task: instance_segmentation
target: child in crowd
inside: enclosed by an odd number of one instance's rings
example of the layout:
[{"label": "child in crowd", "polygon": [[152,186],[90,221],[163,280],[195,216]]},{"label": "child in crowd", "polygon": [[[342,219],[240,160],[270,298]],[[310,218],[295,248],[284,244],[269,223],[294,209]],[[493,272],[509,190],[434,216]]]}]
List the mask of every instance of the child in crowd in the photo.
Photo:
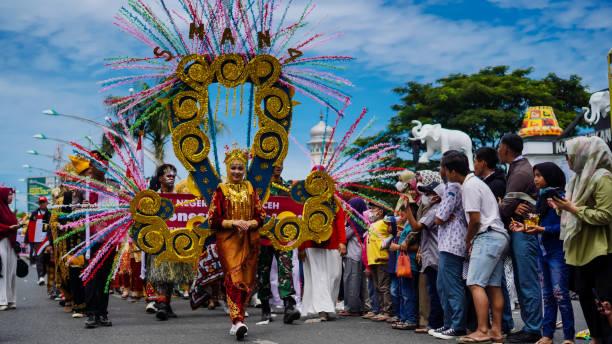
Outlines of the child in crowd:
[{"label": "child in crowd", "polygon": [[405,330],[413,330],[417,328],[419,312],[418,295],[418,279],[419,281],[418,265],[416,261],[416,253],[418,250],[418,243],[415,239],[417,236],[411,231],[411,227],[407,222],[407,213],[412,210],[406,205],[401,205],[396,212],[398,219],[398,225],[403,228],[398,236],[397,243],[390,244],[390,250],[395,252],[400,251],[409,256],[412,274],[412,277],[396,277],[398,284],[399,309],[397,315],[398,321],[392,324],[392,329]]},{"label": "child in crowd", "polygon": [[387,270],[389,258],[389,253],[388,246],[395,233],[393,231],[394,224],[384,218],[384,209],[380,204],[369,203],[368,206],[371,225],[369,227],[366,248],[367,246],[367,256],[368,264],[371,276],[376,292],[380,310],[380,314],[371,318],[374,321],[387,321],[392,315],[392,303],[390,289],[390,275]]}]

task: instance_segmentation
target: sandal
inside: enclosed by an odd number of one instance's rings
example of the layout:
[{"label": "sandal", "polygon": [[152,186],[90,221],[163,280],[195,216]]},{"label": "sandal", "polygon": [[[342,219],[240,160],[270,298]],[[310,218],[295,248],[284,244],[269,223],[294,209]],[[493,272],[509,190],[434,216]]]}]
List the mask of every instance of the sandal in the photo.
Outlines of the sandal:
[{"label": "sandal", "polygon": [[491,338],[483,339],[477,339],[467,336],[462,336],[464,337],[460,337],[457,342],[460,344],[490,344],[492,343],[492,339]]},{"label": "sandal", "polygon": [[492,344],[504,344],[504,337],[499,337],[497,338],[491,337],[491,340]]},{"label": "sandal", "polygon": [[403,322],[399,322],[395,324],[394,328],[392,325],[392,328],[399,330],[413,330],[417,327],[415,326],[417,325]]},{"label": "sandal", "polygon": [[553,344],[553,342],[552,338],[547,337],[543,337],[534,344]]}]

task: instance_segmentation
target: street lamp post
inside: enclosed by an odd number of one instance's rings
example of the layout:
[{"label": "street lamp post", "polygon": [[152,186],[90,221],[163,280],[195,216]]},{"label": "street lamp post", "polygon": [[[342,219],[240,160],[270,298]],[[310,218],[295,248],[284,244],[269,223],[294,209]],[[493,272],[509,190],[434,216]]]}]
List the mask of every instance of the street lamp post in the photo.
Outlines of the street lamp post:
[{"label": "street lamp post", "polygon": [[33,138],[41,140],[47,140],[52,141],[63,144],[71,145],[71,143],[65,140],[60,139],[56,138],[49,137],[42,133],[38,133],[38,134],[33,135]]},{"label": "street lamp post", "polygon": [[[43,113],[43,114],[51,116],[71,118],[72,119],[91,124],[109,131],[112,135],[119,136],[116,131],[109,127],[103,124],[93,120],[80,116],[73,115],[60,113],[52,109],[48,109],[41,112]],[[110,117],[106,116],[105,120],[109,121]]]},{"label": "street lamp post", "polygon": [[45,154],[39,152],[35,150],[30,150],[26,151],[26,153],[31,155],[47,157],[47,158],[51,158],[55,164],[55,169],[59,169],[61,165],[65,160],[61,157],[61,146],[60,148],[58,144],[58,149],[55,155]]},{"label": "street lamp post", "polygon": [[[72,119],[91,124],[107,131],[111,134],[118,137],[122,137],[122,135],[119,135],[116,130],[108,126],[93,120],[80,116],[60,113],[55,110],[51,109],[46,110],[42,111],[43,114],[51,116],[71,118]],[[153,153],[149,148],[143,147],[144,154],[147,158],[153,162],[157,163],[157,162]],[[33,137],[40,139],[50,139],[43,134],[38,134]],[[56,139],[51,139],[54,141],[70,144],[70,143],[65,141]],[[106,115],[105,120],[106,122],[111,123],[111,118]],[[129,91],[131,95],[135,91],[131,87]]]}]

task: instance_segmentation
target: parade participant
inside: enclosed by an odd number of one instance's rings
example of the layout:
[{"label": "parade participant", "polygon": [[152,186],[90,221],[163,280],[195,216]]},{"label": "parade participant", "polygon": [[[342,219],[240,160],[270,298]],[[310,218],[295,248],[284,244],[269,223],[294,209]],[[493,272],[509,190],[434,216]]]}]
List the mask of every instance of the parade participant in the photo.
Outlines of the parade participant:
[{"label": "parade participant", "polygon": [[[295,293],[292,273],[293,269],[292,258],[292,251],[276,250],[269,239],[262,237],[260,240],[260,249],[257,274],[258,286],[257,295],[261,303],[262,311],[261,321],[272,321],[270,302],[272,295],[270,279],[270,273],[272,265],[272,260],[276,259],[278,271],[278,292],[284,304],[284,323],[289,324],[300,318],[301,314],[296,308],[296,303],[294,297]],[[275,183],[281,187],[288,187],[281,176],[283,169],[280,165],[273,169],[272,181],[273,185],[270,191],[273,196],[288,196],[288,193],[274,186]]]},{"label": "parade participant", "polygon": [[122,291],[121,299],[128,299],[133,302],[138,301],[143,295],[143,282],[140,276],[141,272],[141,252],[134,243],[129,240],[126,240],[123,245],[123,249],[124,253],[120,261],[120,265],[117,277],[119,280]]},{"label": "parade participant", "polygon": [[226,151],[225,159],[227,178],[227,182],[220,183],[213,195],[209,210],[208,219],[210,228],[215,231],[219,256],[225,275],[225,285],[232,326],[229,333],[236,336],[237,340],[242,340],[247,333],[248,329],[245,323],[245,310],[255,283],[259,245],[259,234],[258,229],[262,226],[266,216],[257,194],[249,181],[245,180],[248,152],[237,148]]},{"label": "parade participant", "polygon": [[[58,239],[62,233],[60,229],[59,215],[63,212],[63,207],[53,209],[49,224],[51,235],[51,242],[53,246],[52,251],[54,261],[56,262],[54,272],[56,286],[59,292],[59,304],[63,307],[65,312],[72,312],[72,295],[70,291],[69,278],[69,267],[63,258],[67,252],[67,240],[59,241]],[[56,205],[64,206],[64,195],[67,191],[64,185],[60,184],[58,187],[52,190],[53,202]],[[64,167],[65,172],[68,168],[72,169],[72,164],[70,163]]]},{"label": "parade participant", "polygon": [[[462,196],[463,207],[468,224],[467,233],[465,243],[470,256],[467,280],[467,284],[470,289],[476,310],[478,326],[476,331],[459,339],[458,343],[488,343],[492,341],[498,343],[503,341],[501,327],[504,298],[501,290],[502,278],[504,271],[504,259],[507,253],[509,245],[509,236],[501,220],[498,205],[492,192],[485,183],[469,171],[468,157],[461,153],[445,156],[441,159],[448,181],[463,185]],[[489,330],[489,309],[492,315],[491,327]]]},{"label": "parade participant", "polygon": [[535,224],[526,225],[515,221],[511,223],[510,230],[515,231],[522,231],[528,234],[537,235],[540,245],[540,253],[539,262],[542,270],[543,284],[542,288],[543,292],[544,313],[543,326],[543,337],[535,344],[552,344],[557,320],[557,310],[560,310],[564,333],[564,344],[573,344],[575,335],[574,316],[569,290],[570,272],[569,267],[565,262],[563,250],[563,243],[560,239],[560,217],[555,210],[547,204],[547,198],[557,195],[561,197],[565,196],[564,190],[566,181],[564,173],[556,164],[549,162],[534,165],[534,181],[539,193],[536,206],[536,212],[538,219]]},{"label": "parade participant", "polygon": [[[541,289],[539,284],[538,267],[538,242],[536,237],[522,232],[510,232],[511,246],[510,252],[512,259],[522,319],[525,325],[521,331],[508,335],[508,342],[513,343],[536,342],[541,338],[542,310]],[[509,164],[506,189],[506,196],[510,193],[533,197],[537,194],[533,179],[533,169],[528,160],[522,155],[523,147],[523,139],[516,134],[507,134],[502,137],[498,152],[500,160],[504,163]],[[519,219],[529,211],[529,205],[515,197],[505,197],[500,206],[500,212],[504,223],[507,228],[513,217]]]},{"label": "parade participant", "polygon": [[0,259],[1,263],[0,274],[0,311],[3,311],[16,308],[16,269],[17,265],[16,244],[16,235],[20,225],[15,215],[9,206],[13,201],[15,194],[14,188],[0,187]]},{"label": "parade participant", "polygon": [[445,161],[462,154],[457,151],[451,150],[443,154],[440,170],[441,177],[446,183],[444,194],[437,210],[435,223],[439,225],[438,234],[438,246],[440,254],[437,283],[438,291],[444,313],[444,326],[447,330],[433,334],[435,337],[446,340],[455,338],[466,334],[465,312],[466,308],[464,283],[463,278],[464,263],[466,256],[466,243],[467,225],[462,204],[462,198],[461,185],[447,180],[447,171],[444,165]]},{"label": "parade participant", "polygon": [[604,141],[598,137],[578,137],[567,141],[567,158],[570,169],[575,173],[566,186],[566,197],[551,197],[549,201],[551,205],[561,210],[561,229],[560,238],[564,240],[563,247],[567,264],[575,267],[575,284],[584,316],[588,326],[593,344],[612,343],[612,325],[609,321],[610,317],[609,303],[612,299],[612,153]]},{"label": "parade participant", "polygon": [[[61,265],[67,267],[67,275],[65,276],[66,286],[64,293],[64,312],[71,313],[73,318],[80,318],[84,317],[86,308],[85,299],[85,289],[80,277],[85,263],[84,257],[70,255],[66,256],[62,255]],[[83,191],[76,190],[72,190],[65,188],[61,200],[61,213],[66,216],[81,207],[84,202],[85,195]],[[54,242],[55,247],[60,251],[64,251],[67,253],[85,241],[85,232],[78,232],[70,235],[64,240]],[[64,169],[82,176],[86,175],[90,169],[90,161],[76,156],[69,156],[71,163]],[[67,222],[60,217],[56,225],[58,236],[63,236],[69,233],[59,228],[59,226]]]},{"label": "parade participant", "polygon": [[427,282],[427,292],[429,299],[428,334],[433,335],[434,332],[441,332],[448,329],[445,328],[443,322],[443,312],[437,290],[437,281],[439,257],[438,242],[438,225],[435,224],[436,213],[444,190],[439,173],[428,170],[418,171],[420,180],[417,189],[421,194],[419,202],[420,203],[416,219],[411,212],[406,212],[408,223],[414,232],[419,232],[421,236],[420,247],[417,256],[421,264],[421,272],[426,276]]},{"label": "parade participant", "polygon": [[[112,326],[112,322],[108,318],[108,312],[109,292],[106,288],[106,281],[111,272],[116,251],[116,247],[112,247],[108,256],[100,266],[92,279],[85,285],[85,300],[88,318],[85,322],[85,327],[91,329],[99,326],[108,327]],[[105,183],[105,166],[96,163],[90,162],[90,167],[84,172],[87,177],[94,181]],[[105,195],[92,192],[87,196],[86,194],[83,202],[85,207],[92,205],[108,203],[108,199]],[[106,228],[107,224],[106,221],[90,226],[90,235],[92,236]],[[101,243],[95,242],[90,249],[90,257],[94,257],[102,247]],[[98,152],[97,157],[99,160],[101,157]],[[90,258],[86,256],[86,260]],[[101,161],[106,162],[102,159]]]},{"label": "parade participant", "polygon": [[[174,288],[184,284],[192,283],[193,275],[193,264],[168,261],[155,262],[156,255],[149,255],[147,263],[147,280],[155,290],[156,296],[156,318],[161,321],[165,321],[169,318],[177,318],[171,306],[171,301]],[[175,193],[176,167],[170,164],[163,164],[156,169],[155,175],[151,180],[151,189],[164,193]]]},{"label": "parade participant", "polygon": [[[45,278],[50,259],[48,252],[39,252],[44,242],[47,242],[48,238],[48,226],[51,215],[51,213],[48,208],[48,199],[42,195],[38,200],[39,207],[30,214],[27,235],[27,239],[30,244],[31,253],[30,254],[31,258],[35,261],[38,279],[38,284],[42,286],[45,284]],[[47,281],[51,284],[51,279]]]},{"label": "parade participant", "polygon": [[[331,237],[326,241],[319,244],[311,241],[308,241],[301,245],[299,249],[300,258],[303,262],[304,277],[303,310],[308,315],[317,315],[321,321],[326,321],[330,320],[330,315],[335,313],[335,306],[339,293],[342,276],[342,258],[346,253],[346,235],[345,231],[346,219],[344,210],[337,204],[337,209],[334,219]],[[320,167],[314,167],[315,170]]]}]

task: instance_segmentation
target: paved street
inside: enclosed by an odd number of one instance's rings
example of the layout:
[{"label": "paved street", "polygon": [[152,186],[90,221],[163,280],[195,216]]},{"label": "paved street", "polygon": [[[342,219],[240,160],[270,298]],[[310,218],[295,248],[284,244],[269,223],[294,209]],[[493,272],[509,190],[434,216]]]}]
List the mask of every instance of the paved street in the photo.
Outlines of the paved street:
[{"label": "paved street", "polygon": [[[27,279],[18,279],[18,310],[12,311],[0,312],[0,343],[33,343],[50,344],[56,343],[69,344],[76,343],[107,344],[118,343],[141,344],[156,344],[235,343],[234,338],[228,335],[229,323],[227,316],[220,309],[215,311],[203,310],[191,311],[187,301],[181,300],[176,301],[175,311],[180,317],[166,322],[158,322],[154,316],[144,313],[144,302],[129,303],[111,295],[110,316],[114,327],[88,330],[83,328],[84,319],[73,319],[58,306],[57,302],[45,299],[45,289],[36,285],[34,277],[35,270],[33,266]],[[263,344],[286,343],[298,344],[305,343],[348,343],[352,344],[381,343],[444,343],[427,335],[418,335],[413,332],[391,330],[389,326],[356,318],[340,319],[326,323],[308,323],[301,321],[291,326],[283,325],[281,318],[266,327],[253,325],[259,317],[259,309],[249,309],[254,319],[250,322],[250,331],[246,342]],[[574,306],[577,311],[577,329],[583,329],[585,324],[576,302]],[[555,341],[560,343],[559,330]]]}]

